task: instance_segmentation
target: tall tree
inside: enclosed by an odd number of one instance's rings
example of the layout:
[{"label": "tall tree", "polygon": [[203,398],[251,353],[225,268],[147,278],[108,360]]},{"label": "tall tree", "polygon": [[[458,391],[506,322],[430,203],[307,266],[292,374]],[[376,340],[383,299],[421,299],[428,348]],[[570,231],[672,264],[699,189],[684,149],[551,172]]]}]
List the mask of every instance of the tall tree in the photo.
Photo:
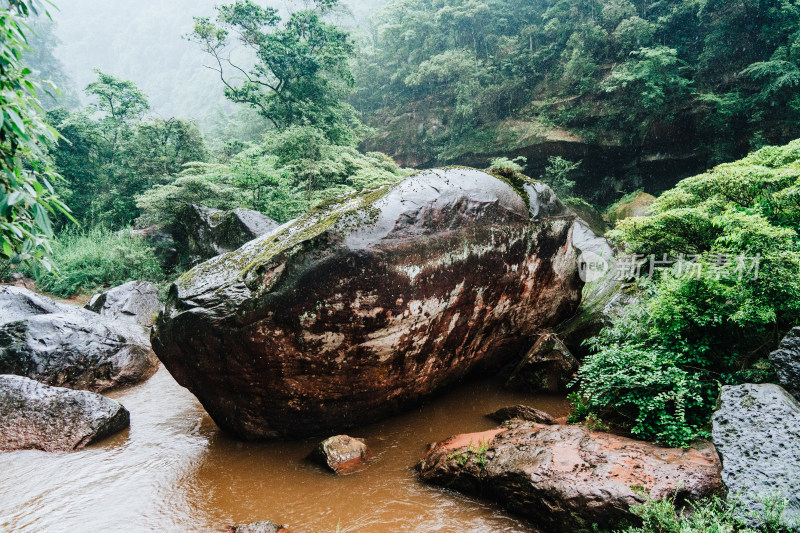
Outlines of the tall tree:
[{"label": "tall tree", "polygon": [[[341,144],[352,144],[356,139],[356,131],[360,125],[351,106],[343,101],[354,84],[348,61],[354,52],[347,33],[323,20],[323,16],[339,4],[338,0],[312,0],[312,8],[293,12],[287,21],[283,22],[276,9],[260,6],[251,0],[237,0],[237,3],[219,6],[216,22],[207,17],[195,17],[195,26],[189,38],[202,46],[203,50],[214,58],[215,65],[209,67],[218,72],[225,87],[225,95],[232,101],[249,105],[279,129],[295,125],[313,125],[324,131],[331,141]],[[231,35],[236,35],[240,45],[254,54],[256,61],[250,69],[231,61]]]}]

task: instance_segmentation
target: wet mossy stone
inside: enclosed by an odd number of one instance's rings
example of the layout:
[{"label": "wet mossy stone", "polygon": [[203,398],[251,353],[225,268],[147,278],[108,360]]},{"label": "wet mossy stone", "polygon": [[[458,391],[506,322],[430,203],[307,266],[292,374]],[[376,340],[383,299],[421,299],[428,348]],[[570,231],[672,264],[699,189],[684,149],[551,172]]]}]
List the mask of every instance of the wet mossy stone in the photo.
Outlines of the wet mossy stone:
[{"label": "wet mossy stone", "polygon": [[175,281],[152,336],[154,349],[178,382],[192,390],[220,426],[247,439],[329,434],[393,413],[474,369],[523,354],[536,332],[573,314],[583,287],[577,273],[577,253],[571,242],[575,218],[545,185],[534,182],[524,184],[524,197],[508,183],[479,170],[452,168],[424,171],[393,184],[334,200],[233,251],[199,265]]}]

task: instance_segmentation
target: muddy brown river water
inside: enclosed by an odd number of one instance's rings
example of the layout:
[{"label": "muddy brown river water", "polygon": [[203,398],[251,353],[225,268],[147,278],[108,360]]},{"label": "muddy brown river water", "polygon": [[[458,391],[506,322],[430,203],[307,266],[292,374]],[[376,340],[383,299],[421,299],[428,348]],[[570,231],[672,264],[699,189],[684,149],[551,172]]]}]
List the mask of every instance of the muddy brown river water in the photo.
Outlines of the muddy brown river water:
[{"label": "muddy brown river water", "polygon": [[195,399],[162,368],[147,383],[108,395],[120,400],[131,412],[131,429],[74,453],[55,455],[30,450],[0,454],[0,530],[34,532],[203,532],[224,531],[227,525],[269,519],[290,525],[294,533],[374,532],[535,532],[531,527],[494,506],[418,483],[413,468],[428,444],[454,434],[488,429],[497,426],[483,414],[514,403],[525,403],[560,417],[567,413],[567,401],[561,398],[504,391],[496,382],[484,380],[465,382],[430,400],[413,411],[348,432],[353,436],[366,438],[374,454],[366,470],[338,478],[303,459],[314,448],[314,440],[270,443],[241,443],[220,431]]}]

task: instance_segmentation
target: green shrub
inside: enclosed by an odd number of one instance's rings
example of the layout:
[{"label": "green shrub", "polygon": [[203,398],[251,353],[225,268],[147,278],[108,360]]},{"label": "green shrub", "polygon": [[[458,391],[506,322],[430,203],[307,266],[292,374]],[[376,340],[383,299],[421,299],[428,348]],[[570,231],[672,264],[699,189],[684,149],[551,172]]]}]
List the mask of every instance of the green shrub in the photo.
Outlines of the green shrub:
[{"label": "green shrub", "polygon": [[639,437],[677,446],[707,434],[707,427],[721,385],[773,378],[765,356],[779,341],[781,334],[797,324],[800,313],[800,227],[795,194],[800,178],[800,140],[785,147],[764,149],[738,162],[722,165],[705,174],[684,180],[654,202],[651,217],[625,219],[608,236],[627,252],[641,257],[686,254],[693,262],[678,263],[637,281],[642,295],[626,314],[592,341],[593,351],[578,374],[580,416],[596,415],[614,423]]},{"label": "green shrub", "polygon": [[135,280],[143,280],[158,283],[164,281],[164,273],[151,248],[145,239],[121,233],[119,235],[105,228],[99,227],[84,232],[65,231],[54,240],[52,259],[57,272],[48,272],[40,268],[32,268],[26,273],[36,280],[37,289],[61,297],[68,297],[78,293],[85,293]]}]

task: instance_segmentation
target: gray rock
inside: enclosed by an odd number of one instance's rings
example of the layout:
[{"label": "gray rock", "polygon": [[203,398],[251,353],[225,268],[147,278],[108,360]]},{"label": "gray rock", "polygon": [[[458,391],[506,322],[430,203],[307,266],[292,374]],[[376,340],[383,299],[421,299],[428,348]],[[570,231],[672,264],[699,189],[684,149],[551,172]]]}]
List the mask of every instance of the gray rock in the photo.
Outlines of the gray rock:
[{"label": "gray rock", "polygon": [[329,438],[321,442],[308,458],[329,468],[337,474],[345,474],[350,473],[363,464],[366,458],[368,448],[365,442],[361,439],[355,438],[345,435],[339,435]]},{"label": "gray rock", "polygon": [[5,451],[28,449],[37,449],[50,452],[61,452],[75,450],[126,428],[129,424],[129,413],[120,403],[88,391],[76,391],[65,388],[48,386],[22,376],[10,375],[0,375],[0,450]]},{"label": "gray rock", "polygon": [[246,439],[260,439],[331,434],[396,413],[473,371],[502,364],[524,353],[541,330],[551,327],[575,313],[582,285],[571,237],[576,219],[542,183],[525,182],[514,185],[478,170],[453,168],[425,171],[388,186],[331,202],[232,252],[215,257],[184,274],[170,288],[167,304],[152,333],[153,348],[173,376],[196,395],[219,426]]},{"label": "gray rock", "polygon": [[800,524],[800,428],[800,404],[781,387],[770,384],[747,384],[738,386],[726,386],[722,388],[717,410],[713,417],[713,440],[722,460],[722,478],[731,496],[740,498],[749,510],[756,511],[762,507],[759,498],[775,496],[788,499],[788,504],[783,514],[784,522]]},{"label": "gray rock", "polygon": [[800,327],[794,327],[782,340],[778,349],[774,351],[769,355],[769,359],[778,376],[780,382],[784,389],[791,394],[797,399],[800,399]]},{"label": "gray rock", "polygon": [[552,416],[547,413],[531,407],[523,405],[516,405],[514,406],[505,407],[485,416],[498,422],[502,422],[514,419],[523,420],[545,425],[554,425],[558,423]]},{"label": "gray rock", "polygon": [[181,212],[178,221],[185,235],[190,254],[197,260],[205,260],[220,254],[233,251],[240,247],[249,241],[266,234],[278,228],[279,224],[260,212],[247,209],[235,209],[228,212],[199,205],[187,205]]},{"label": "gray rock", "polygon": [[148,328],[152,326],[158,313],[164,308],[158,297],[158,288],[151,283],[142,281],[132,281],[113,288],[106,292],[94,295],[85,308],[113,320],[121,320],[133,323]]},{"label": "gray rock", "polygon": [[517,388],[524,388],[534,391],[565,392],[579,367],[579,362],[557,335],[550,333],[543,333],[514,369],[506,382],[506,387]]},{"label": "gray rock", "polygon": [[260,521],[251,523],[232,526],[228,526],[228,533],[289,533],[289,531],[286,527],[271,521]]},{"label": "gray rock", "polygon": [[146,333],[142,327],[132,324],[108,320],[82,308],[60,303],[20,287],[0,287],[0,373],[22,375],[50,385],[98,391],[142,381],[150,377],[157,369],[158,361],[151,349]]}]

